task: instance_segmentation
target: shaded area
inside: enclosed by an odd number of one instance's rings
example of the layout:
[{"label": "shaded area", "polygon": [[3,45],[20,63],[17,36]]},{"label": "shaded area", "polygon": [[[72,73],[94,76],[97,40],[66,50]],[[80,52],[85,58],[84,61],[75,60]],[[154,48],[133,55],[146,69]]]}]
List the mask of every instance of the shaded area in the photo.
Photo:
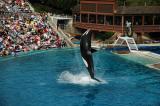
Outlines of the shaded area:
[{"label": "shaded area", "polygon": [[145,5],[160,5],[160,1],[158,0],[117,0],[117,1],[119,5],[123,5],[136,6],[134,5],[138,6],[136,5],[142,5],[140,6]]},{"label": "shaded area", "polygon": [[94,106],[95,105],[94,101],[96,98],[96,96],[99,92],[99,90],[95,88],[93,89],[91,89],[89,93],[85,96],[85,100],[86,99],[84,104],[81,106]]},{"label": "shaded area", "polygon": [[71,11],[73,6],[77,4],[77,0],[29,0],[33,5],[35,7],[36,11],[40,12],[47,11],[45,12],[50,12],[62,14],[69,14],[73,13]]}]

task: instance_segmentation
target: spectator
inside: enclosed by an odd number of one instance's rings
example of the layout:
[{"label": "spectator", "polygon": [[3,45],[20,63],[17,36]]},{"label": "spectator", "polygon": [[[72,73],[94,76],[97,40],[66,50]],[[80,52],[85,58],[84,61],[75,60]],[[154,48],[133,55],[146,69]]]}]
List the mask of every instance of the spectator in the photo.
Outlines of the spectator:
[{"label": "spectator", "polygon": [[10,55],[10,54],[15,56],[20,52],[26,52],[32,50],[38,50],[52,48],[58,47],[60,48],[65,46],[66,44],[65,42],[61,40],[57,33],[47,22],[48,18],[47,14],[41,14],[26,12],[26,10],[30,11],[29,6],[27,8],[27,4],[22,0],[16,0],[15,3],[13,2],[8,5],[7,3],[6,6],[6,11],[10,12],[14,12],[13,13],[5,15],[3,17],[0,23],[1,23],[2,27],[2,30],[0,30],[0,55],[3,56]]}]

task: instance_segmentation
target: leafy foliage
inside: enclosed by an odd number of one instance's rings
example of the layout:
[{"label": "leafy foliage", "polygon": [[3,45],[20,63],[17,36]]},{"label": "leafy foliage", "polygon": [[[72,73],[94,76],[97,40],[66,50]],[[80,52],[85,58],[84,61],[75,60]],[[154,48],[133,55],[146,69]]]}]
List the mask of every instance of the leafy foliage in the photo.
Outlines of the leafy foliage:
[{"label": "leafy foliage", "polygon": [[133,6],[141,6],[148,5],[149,6],[153,5],[157,6],[155,5],[160,5],[160,0],[117,0],[118,4],[118,5],[122,5]]},{"label": "leafy foliage", "polygon": [[97,32],[95,38],[100,40],[104,41],[114,35],[114,32]]},{"label": "leafy foliage", "polygon": [[[80,0],[29,0],[30,2],[34,4],[36,3],[37,4],[33,6],[36,8],[38,8],[39,12],[40,11],[44,8],[46,8],[43,10],[48,11],[53,11],[54,13],[58,12],[59,13],[71,14],[73,12],[71,11],[74,6],[78,4]],[[140,6],[149,5],[147,6],[154,5],[160,5],[160,0],[117,0],[118,5],[119,5],[123,6],[124,4],[128,6],[135,6],[142,5]],[[41,5],[42,9],[38,6]],[[45,7],[42,7],[43,6]]]},{"label": "leafy foliage", "polygon": [[[35,9],[36,7],[38,11],[40,11],[44,8],[46,8],[43,10],[51,11],[51,9],[53,13],[54,12],[70,14],[73,7],[77,4],[77,0],[28,0],[34,5]],[[42,8],[42,9],[39,7],[40,5]],[[43,5],[44,7],[42,7]]]}]

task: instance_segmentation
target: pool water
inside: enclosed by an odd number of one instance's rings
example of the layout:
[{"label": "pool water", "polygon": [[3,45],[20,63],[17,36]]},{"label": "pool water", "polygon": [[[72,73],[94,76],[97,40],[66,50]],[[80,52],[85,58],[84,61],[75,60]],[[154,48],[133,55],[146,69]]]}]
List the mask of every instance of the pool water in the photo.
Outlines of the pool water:
[{"label": "pool water", "polygon": [[160,54],[160,46],[139,46],[139,50],[145,50],[150,51],[155,53]]},{"label": "pool water", "polygon": [[[138,48],[140,51],[149,51],[155,53],[160,54],[160,46],[146,46],[142,45],[144,46],[139,45]],[[109,48],[105,50],[114,51],[127,50],[128,50],[130,49],[126,46],[116,46],[118,47],[110,48]]]},{"label": "pool water", "polygon": [[[86,76],[88,74],[81,58],[79,49],[56,49],[52,50],[27,56],[27,55],[6,60],[0,61],[0,106],[160,106],[160,72],[156,70],[148,68],[144,66],[130,61],[122,58],[109,52],[105,50],[102,50],[93,54],[96,72],[96,77],[104,81],[106,83],[97,83],[93,82],[85,83],[75,83],[71,82],[72,78],[63,82],[59,80],[66,80],[62,78],[62,77],[62,73],[66,72],[74,78],[73,76],[83,77],[82,75]],[[63,77],[68,77],[67,74]]]}]

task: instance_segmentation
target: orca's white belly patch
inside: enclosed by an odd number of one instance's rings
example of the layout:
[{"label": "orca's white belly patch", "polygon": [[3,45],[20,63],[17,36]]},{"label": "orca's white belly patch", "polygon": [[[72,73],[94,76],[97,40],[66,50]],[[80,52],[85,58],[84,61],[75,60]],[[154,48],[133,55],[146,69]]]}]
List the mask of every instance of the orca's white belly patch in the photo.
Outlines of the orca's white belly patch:
[{"label": "orca's white belly patch", "polygon": [[87,68],[88,66],[88,64],[86,60],[82,57],[83,60],[85,65],[86,65]]}]

